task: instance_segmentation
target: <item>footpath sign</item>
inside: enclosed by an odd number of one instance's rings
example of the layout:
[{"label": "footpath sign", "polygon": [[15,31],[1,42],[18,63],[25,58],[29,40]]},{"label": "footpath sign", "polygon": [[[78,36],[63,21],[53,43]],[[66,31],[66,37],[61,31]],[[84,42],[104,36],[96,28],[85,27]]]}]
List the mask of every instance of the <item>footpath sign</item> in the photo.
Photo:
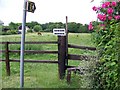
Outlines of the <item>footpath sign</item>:
[{"label": "footpath sign", "polygon": [[30,12],[34,13],[34,12],[36,9],[35,3],[30,1],[27,1],[27,11]]},{"label": "footpath sign", "polygon": [[66,30],[63,28],[56,28],[54,29],[53,30],[53,34],[59,36],[66,36]]}]

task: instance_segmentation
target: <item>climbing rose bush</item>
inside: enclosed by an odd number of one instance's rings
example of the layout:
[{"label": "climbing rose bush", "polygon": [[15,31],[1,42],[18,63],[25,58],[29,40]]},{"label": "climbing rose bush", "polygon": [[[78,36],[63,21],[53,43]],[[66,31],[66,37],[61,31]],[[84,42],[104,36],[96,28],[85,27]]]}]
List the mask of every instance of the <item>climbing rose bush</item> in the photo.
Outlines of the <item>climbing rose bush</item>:
[{"label": "climbing rose bush", "polygon": [[97,14],[98,21],[96,21],[90,22],[89,26],[88,27],[89,30],[93,30],[94,31],[93,35],[94,41],[95,41],[98,53],[98,56],[99,60],[96,66],[95,73],[94,72],[95,80],[94,78],[95,85],[93,86],[97,89],[94,90],[119,90],[120,86],[120,84],[118,82],[118,76],[120,75],[118,71],[119,67],[120,67],[118,63],[120,62],[119,60],[120,58],[119,56],[120,52],[120,1],[118,2],[112,1],[114,2],[104,2],[98,7],[95,6],[92,8]]},{"label": "climbing rose bush", "polygon": [[[113,19],[117,20],[118,22],[120,19],[120,11],[117,11],[118,8],[119,10],[120,4],[119,6],[120,0],[118,3],[114,1],[112,2],[105,2],[99,7],[94,6],[92,9],[95,11],[97,12],[95,13],[98,13],[97,17],[99,20],[100,21],[104,22],[108,22],[112,20]],[[88,27],[89,30],[93,30],[94,26],[93,28],[92,23],[91,21]],[[91,27],[91,28],[90,29],[90,27]]]}]

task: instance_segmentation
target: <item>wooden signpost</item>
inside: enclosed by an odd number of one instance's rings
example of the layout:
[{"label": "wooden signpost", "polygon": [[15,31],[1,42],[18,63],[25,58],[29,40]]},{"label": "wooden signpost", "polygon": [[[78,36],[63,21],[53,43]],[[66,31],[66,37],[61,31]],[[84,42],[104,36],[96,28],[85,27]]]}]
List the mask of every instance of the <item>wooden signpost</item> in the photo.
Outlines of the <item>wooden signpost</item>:
[{"label": "wooden signpost", "polygon": [[58,36],[58,63],[59,73],[59,77],[60,79],[64,79],[66,73],[66,69],[68,65],[68,25],[67,27],[68,19],[66,15],[66,28],[64,29],[59,28],[61,29],[57,28],[59,29],[53,29],[53,34]]}]

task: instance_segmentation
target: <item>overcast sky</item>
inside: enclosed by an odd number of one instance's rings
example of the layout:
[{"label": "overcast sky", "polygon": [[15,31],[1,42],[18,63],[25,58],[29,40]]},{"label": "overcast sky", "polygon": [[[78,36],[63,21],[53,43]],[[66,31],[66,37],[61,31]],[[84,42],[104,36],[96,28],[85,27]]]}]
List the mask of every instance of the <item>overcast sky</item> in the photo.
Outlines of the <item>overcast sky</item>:
[{"label": "overcast sky", "polygon": [[[34,1],[36,5],[36,9],[35,13],[27,13],[27,22],[34,21],[36,21],[40,23],[53,22],[61,22],[65,23],[65,16],[68,16],[68,21],[71,22],[78,22],[83,24],[88,23],[93,20],[96,20],[96,14],[92,9],[93,6],[99,6],[101,0],[95,0],[94,2],[90,3],[91,0],[32,0],[30,1]],[[23,11],[23,6],[24,0],[0,0],[0,20],[2,20],[5,24],[6,25],[12,21],[13,22],[15,22],[22,23]]]}]

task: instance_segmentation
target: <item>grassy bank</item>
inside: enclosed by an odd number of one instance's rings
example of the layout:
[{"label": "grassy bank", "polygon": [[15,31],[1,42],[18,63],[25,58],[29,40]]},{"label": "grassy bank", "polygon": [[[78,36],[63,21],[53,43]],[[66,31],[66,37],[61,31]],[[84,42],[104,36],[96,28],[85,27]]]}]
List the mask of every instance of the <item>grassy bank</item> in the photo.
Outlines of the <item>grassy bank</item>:
[{"label": "grassy bank", "polygon": [[[29,63],[25,63],[25,87],[28,88],[79,88],[83,86],[81,83],[81,79],[80,77],[73,74],[72,78],[72,82],[73,83],[69,84],[66,83],[66,79],[62,80],[59,80],[58,75],[58,65],[54,64],[43,64]],[[19,66],[20,68],[19,63],[11,63],[11,76],[6,76],[5,65],[4,61],[2,64],[2,87],[5,88],[19,88],[19,72],[20,74]],[[70,33],[69,36],[69,43],[77,45],[94,46],[94,44],[91,40],[91,34],[81,34],[75,33],[77,34]],[[42,35],[37,35],[36,33],[30,34],[26,34],[26,41],[57,41],[57,36],[55,36],[51,33],[42,33]],[[48,55],[44,54],[45,55],[35,54],[25,54],[25,59],[48,60],[57,60],[57,55],[51,55],[53,54]],[[28,50],[57,50],[57,45],[26,45],[25,49],[26,48]],[[2,39],[2,41],[20,41],[20,35],[9,35],[5,36],[0,36]],[[74,54],[94,55],[95,53],[93,52],[81,50],[75,49],[69,49],[69,53]],[[79,65],[83,65],[84,66],[85,62],[82,64],[82,61],[69,61],[69,65],[74,65],[78,66]],[[11,52],[10,57],[10,58],[14,58],[18,59],[20,58],[19,54],[12,54]],[[20,49],[20,45],[10,45],[10,49]],[[2,58],[4,58],[4,53],[3,56]],[[3,48],[4,50],[4,46],[2,46]]]}]

